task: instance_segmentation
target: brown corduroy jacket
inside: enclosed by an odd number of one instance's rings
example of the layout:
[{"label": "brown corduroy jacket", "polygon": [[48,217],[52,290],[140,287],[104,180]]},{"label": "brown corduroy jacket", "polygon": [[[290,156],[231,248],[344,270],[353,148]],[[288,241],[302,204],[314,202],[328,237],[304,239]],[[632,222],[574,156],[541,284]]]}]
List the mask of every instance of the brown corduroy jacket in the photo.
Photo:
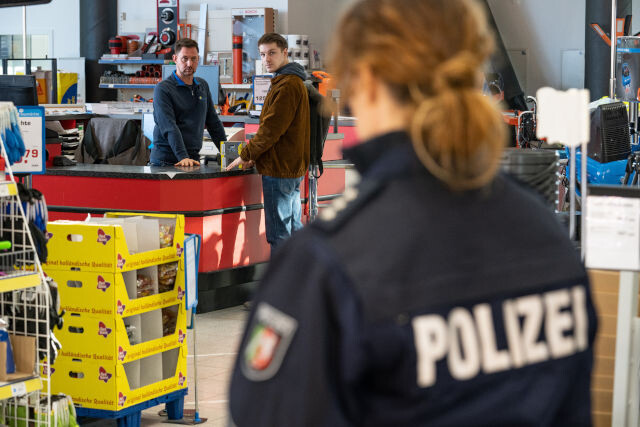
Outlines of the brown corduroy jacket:
[{"label": "brown corduroy jacket", "polygon": [[255,161],[258,172],[263,175],[278,178],[295,178],[303,176],[308,171],[310,155],[310,119],[308,93],[301,78],[297,75],[283,74],[273,78],[269,92],[265,100],[260,118],[259,128],[255,136],[241,152],[241,158],[246,161],[251,160]]}]

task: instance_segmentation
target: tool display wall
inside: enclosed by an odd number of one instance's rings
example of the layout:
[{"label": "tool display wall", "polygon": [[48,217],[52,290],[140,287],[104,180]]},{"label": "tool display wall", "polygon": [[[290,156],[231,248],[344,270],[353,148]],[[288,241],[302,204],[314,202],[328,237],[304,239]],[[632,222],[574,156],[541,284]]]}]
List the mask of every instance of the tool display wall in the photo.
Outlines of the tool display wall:
[{"label": "tool display wall", "polygon": [[157,15],[158,37],[160,43],[166,48],[172,48],[178,38],[179,8],[178,0],[157,0]]}]

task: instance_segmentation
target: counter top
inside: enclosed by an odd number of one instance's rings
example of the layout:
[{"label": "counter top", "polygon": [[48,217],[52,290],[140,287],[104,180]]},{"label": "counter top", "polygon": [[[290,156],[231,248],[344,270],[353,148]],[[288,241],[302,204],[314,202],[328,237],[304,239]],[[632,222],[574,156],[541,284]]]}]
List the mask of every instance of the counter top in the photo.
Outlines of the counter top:
[{"label": "counter top", "polygon": [[216,164],[190,168],[143,166],[113,165],[99,164],[79,164],[74,166],[64,166],[47,168],[46,175],[57,176],[80,176],[112,178],[142,179],[151,180],[191,180],[206,179],[244,175],[256,174],[258,172],[254,168],[247,170],[238,170],[227,172],[221,171],[220,166]]},{"label": "counter top", "polygon": [[[355,118],[339,118],[338,123],[339,127],[355,127],[357,122]],[[330,125],[332,128],[335,120],[333,116],[330,121]],[[332,129],[330,129],[331,133]]]},{"label": "counter top", "polygon": [[[104,117],[121,118],[141,120],[143,113],[119,114],[105,114],[83,113],[78,113],[76,114],[53,114],[44,116],[46,121],[61,120],[86,120],[95,117]],[[239,116],[219,115],[221,122],[234,123],[259,124],[259,117],[243,116]],[[356,126],[356,121],[353,119],[339,119],[338,124],[340,126],[351,127]],[[334,119],[332,118],[330,122],[330,126],[333,126]]]},{"label": "counter top", "polygon": [[45,121],[51,121],[72,120],[87,120],[91,118],[96,117],[96,115],[89,113],[69,113],[67,114],[51,114],[45,115]]},{"label": "counter top", "polygon": [[[64,120],[87,120],[96,117],[103,117],[120,118],[138,120],[142,119],[143,114],[152,114],[152,112],[146,113],[126,113],[128,114],[116,113],[104,114],[98,113],[86,112],[84,113],[56,114],[50,114],[45,116],[45,121]],[[241,116],[219,115],[219,119],[224,123],[226,122],[235,123],[259,123],[259,118],[254,118],[246,116]]]},{"label": "counter top", "polygon": [[[45,121],[79,120],[88,120],[92,118],[102,118],[107,117],[119,119],[138,120],[142,120],[143,115],[144,113],[123,113],[103,114],[87,112],[85,113],[57,114],[50,114],[45,116]],[[151,112],[146,114],[152,114]]]},{"label": "counter top", "polygon": [[237,115],[239,116],[231,115],[218,115],[219,118],[221,122],[244,123],[253,123],[255,120],[255,123],[259,123],[259,118],[254,118],[244,115]]},{"label": "counter top", "polygon": [[[219,116],[223,122],[228,121],[232,121],[243,122],[246,124],[259,124],[259,117],[239,116]],[[356,119],[339,119],[338,123],[342,128],[342,126],[347,127],[356,127]],[[333,117],[330,121],[331,131],[332,131],[334,120]],[[230,117],[230,119],[222,119],[226,117]]]}]

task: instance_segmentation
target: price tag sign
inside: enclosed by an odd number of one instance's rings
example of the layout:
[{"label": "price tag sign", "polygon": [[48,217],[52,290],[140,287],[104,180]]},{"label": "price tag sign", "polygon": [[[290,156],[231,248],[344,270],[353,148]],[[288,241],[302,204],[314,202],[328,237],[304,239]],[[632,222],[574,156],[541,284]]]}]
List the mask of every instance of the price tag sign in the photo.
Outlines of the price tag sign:
[{"label": "price tag sign", "polygon": [[12,384],[11,387],[11,392],[12,396],[20,396],[25,395],[27,391],[26,384],[25,382],[19,382],[21,383]]},{"label": "price tag sign", "polygon": [[270,88],[272,75],[255,75],[253,81],[253,97],[255,105],[263,105]]},{"label": "price tag sign", "polygon": [[6,184],[2,183],[1,185],[0,183],[0,197],[5,197],[10,195],[10,192],[8,183]]},{"label": "price tag sign", "polygon": [[583,243],[586,255],[585,263],[588,268],[630,271],[640,271],[640,188],[627,186],[590,185],[585,208],[586,212],[586,225],[583,234]]},{"label": "price tag sign", "polygon": [[603,196],[596,196],[590,195],[587,199],[586,258],[585,262],[588,268],[640,271],[640,198]]},{"label": "price tag sign", "polygon": [[12,166],[13,173],[45,174],[45,148],[45,120],[44,107],[38,106],[17,106],[19,125],[26,150],[23,158]]}]

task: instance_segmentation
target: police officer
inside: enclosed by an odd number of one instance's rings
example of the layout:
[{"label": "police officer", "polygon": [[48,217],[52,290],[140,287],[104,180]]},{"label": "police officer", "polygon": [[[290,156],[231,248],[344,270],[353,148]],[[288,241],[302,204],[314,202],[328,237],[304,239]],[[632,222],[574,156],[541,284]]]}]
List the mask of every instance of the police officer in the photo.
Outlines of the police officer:
[{"label": "police officer", "polygon": [[480,10],[472,0],[360,0],[343,18],[335,36],[332,69],[358,120],[358,133],[365,142],[346,153],[362,175],[362,182],[323,212],[323,218],[292,237],[273,258],[256,296],[236,362],[230,390],[230,414],[235,426],[255,426],[590,425],[590,382],[596,321],[587,274],[566,233],[538,197],[496,170],[506,137],[500,113],[479,88],[482,64],[491,53],[492,40]]}]

